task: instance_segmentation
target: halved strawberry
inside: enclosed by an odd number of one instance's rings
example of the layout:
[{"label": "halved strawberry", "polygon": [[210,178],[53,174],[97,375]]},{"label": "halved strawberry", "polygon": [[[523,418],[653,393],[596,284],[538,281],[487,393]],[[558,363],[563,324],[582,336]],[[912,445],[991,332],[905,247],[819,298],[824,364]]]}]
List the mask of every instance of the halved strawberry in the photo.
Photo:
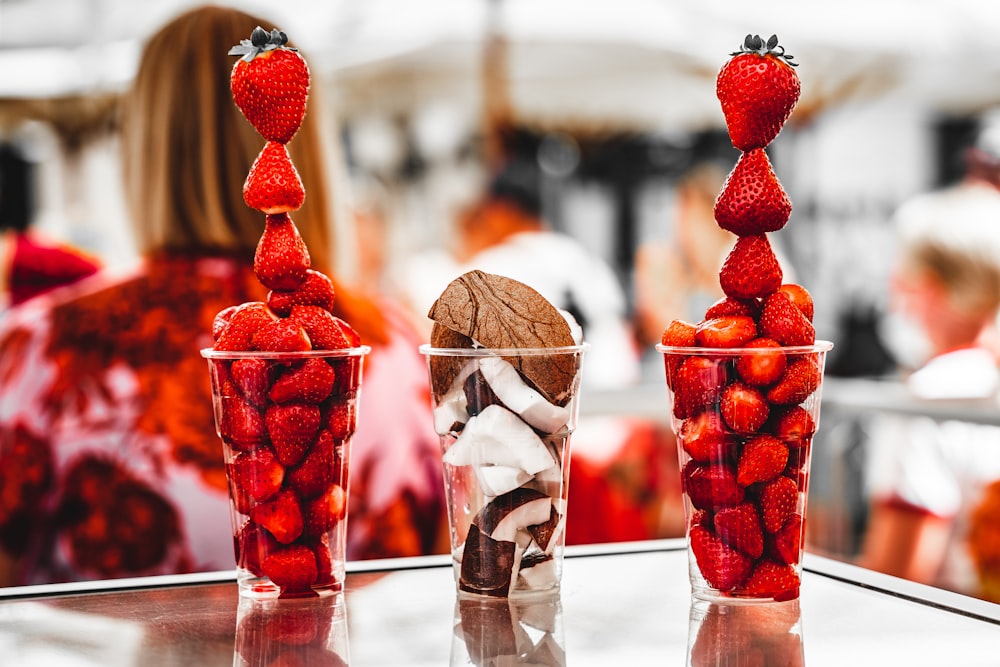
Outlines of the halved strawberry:
[{"label": "halved strawberry", "polygon": [[288,486],[296,491],[302,499],[311,499],[323,494],[339,476],[340,463],[335,440],[329,431],[325,430],[320,432],[316,442],[298,465],[287,470],[286,477]]},{"label": "halved strawberry", "polygon": [[311,592],[311,585],[316,581],[318,574],[318,569],[314,553],[309,547],[302,545],[293,545],[268,556],[261,564],[263,572],[272,582],[280,587],[282,595],[291,595]]},{"label": "halved strawberry", "polygon": [[765,483],[761,489],[758,501],[764,529],[769,533],[776,533],[797,509],[798,499],[798,487],[795,481],[785,476],[779,476],[769,482]]},{"label": "halved strawberry", "polygon": [[298,366],[290,369],[276,380],[270,388],[268,395],[271,401],[281,404],[295,402],[318,404],[329,396],[336,378],[335,370],[323,358],[310,358],[305,360]]},{"label": "halved strawberry", "polygon": [[724,316],[703,321],[698,324],[695,331],[695,338],[697,346],[716,348],[728,348],[741,347],[747,342],[755,338],[757,334],[757,327],[752,317],[746,316]]},{"label": "halved strawberry", "polygon": [[773,562],[765,559],[758,562],[743,586],[739,587],[738,594],[759,598],[772,598],[777,601],[783,601],[795,599],[799,596],[800,580],[799,575],[792,566]]},{"label": "halved strawberry", "polygon": [[257,358],[236,359],[231,363],[230,375],[235,385],[239,388],[240,392],[246,400],[256,406],[261,407],[266,403],[268,390],[271,379],[271,365],[268,361]]},{"label": "halved strawberry", "polygon": [[701,464],[691,460],[684,468],[682,472],[682,490],[687,493],[692,506],[697,509],[716,510],[720,508],[734,506],[742,503],[745,497],[744,489],[737,483],[735,472],[729,465],[721,463]]},{"label": "halved strawberry", "polygon": [[814,420],[806,409],[796,405],[777,412],[773,428],[773,434],[791,448],[801,448],[807,444],[816,430],[816,425]]},{"label": "halved strawberry", "polygon": [[295,290],[304,282],[311,264],[309,252],[294,223],[287,213],[266,216],[264,230],[256,248],[253,268],[258,279],[266,287],[272,290]]},{"label": "halved strawberry", "polygon": [[266,440],[265,426],[263,417],[257,408],[245,400],[240,394],[234,383],[230,381],[221,390],[219,400],[220,417],[218,425],[220,438],[236,451],[250,451]]},{"label": "halved strawberry", "polygon": [[779,291],[767,297],[764,302],[759,322],[760,331],[762,336],[773,339],[786,346],[795,346],[812,345],[815,341],[815,329],[811,323],[806,317],[792,302],[785,293]]},{"label": "halved strawberry", "polygon": [[720,410],[726,424],[737,433],[745,435],[752,434],[758,431],[767,420],[769,412],[769,405],[764,396],[759,390],[741,382],[734,382],[725,388],[720,399]]},{"label": "halved strawberry", "polygon": [[713,521],[716,532],[723,542],[735,549],[755,559],[760,557],[764,548],[764,537],[756,507],[751,503],[744,503],[738,506],[720,509],[715,513]]},{"label": "halved strawberry", "polygon": [[273,536],[252,520],[247,519],[242,525],[234,539],[234,544],[237,566],[246,569],[256,576],[263,576],[261,564],[268,556],[281,548]]},{"label": "halved strawberry", "polygon": [[762,434],[752,438],[745,443],[737,464],[737,481],[741,486],[746,487],[756,483],[769,481],[780,475],[786,467],[789,451],[787,447],[778,439],[770,435]]},{"label": "halved strawberry", "polygon": [[719,317],[732,316],[747,316],[756,319],[759,314],[759,305],[756,300],[749,299],[739,299],[727,296],[724,296],[709,306],[703,318],[707,320]]},{"label": "halved strawberry", "polygon": [[299,538],[303,531],[303,513],[296,495],[291,489],[284,489],[273,499],[256,504],[250,511],[250,518],[270,533],[280,544],[288,544]]},{"label": "halved strawberry", "polygon": [[798,563],[800,555],[803,533],[803,517],[796,513],[790,516],[778,531],[774,533],[770,551],[776,559],[783,563],[793,565]]},{"label": "halved strawberry", "polygon": [[822,379],[818,364],[812,357],[800,357],[793,360],[788,366],[781,380],[767,391],[767,398],[772,404],[781,405],[794,405],[804,402],[819,386]]},{"label": "halved strawberry", "polygon": [[270,405],[265,414],[266,428],[279,461],[284,465],[291,466],[298,464],[315,441],[321,427],[320,411],[317,406],[305,404],[290,404],[286,405]]},{"label": "halved strawberry", "polygon": [[230,86],[234,101],[251,124],[266,140],[287,143],[296,133],[304,118],[310,82],[310,75],[307,63],[295,49],[287,46],[287,36],[279,30],[266,31],[257,26],[249,38],[241,40],[240,44],[232,47],[228,53],[242,57],[234,64],[230,78]]},{"label": "halved strawberry", "polygon": [[735,453],[738,442],[738,437],[727,428],[719,412],[713,409],[709,408],[685,420],[681,426],[678,438],[683,449],[690,455],[693,460],[703,463],[729,461]]},{"label": "halved strawberry", "polygon": [[233,499],[249,501],[236,508],[245,515],[250,506],[256,502],[266,501],[275,497],[281,489],[285,475],[285,468],[281,465],[272,449],[265,446],[250,452],[244,452],[237,455],[230,465],[230,482],[233,488]]},{"label": "halved strawberry", "polygon": [[299,209],[304,201],[305,193],[304,187],[285,146],[279,142],[268,141],[252,165],[243,187],[244,201],[249,207],[269,215],[284,214]]},{"label": "halved strawberry", "polygon": [[784,293],[789,299],[803,314],[810,322],[814,319],[814,303],[811,294],[801,285],[794,283],[785,283],[779,287],[778,291]]},{"label": "halved strawberry", "polygon": [[725,544],[722,540],[704,527],[699,525],[691,528],[689,532],[689,543],[699,569],[708,584],[718,590],[727,591],[742,583],[750,573],[753,561],[746,555]]},{"label": "halved strawberry", "polygon": [[787,364],[786,357],[778,342],[769,338],[757,338],[746,343],[743,347],[762,350],[761,351],[743,355],[736,360],[736,370],[740,378],[749,385],[759,387],[770,385],[778,381],[785,371]]},{"label": "halved strawberry", "polygon": [[792,205],[776,176],[765,151],[761,148],[742,153],[726,181],[714,205],[715,220],[721,228],[740,236],[758,235],[779,230],[784,227],[790,216]]},{"label": "halved strawberry", "polygon": [[668,324],[663,333],[661,339],[661,344],[665,346],[680,347],[691,347],[695,345],[695,333],[696,325],[687,321],[678,319],[674,319]]},{"label": "halved strawberry", "polygon": [[333,284],[329,277],[320,272],[310,269],[306,272],[303,282],[296,288],[290,291],[272,290],[268,294],[267,303],[273,312],[281,316],[287,316],[294,305],[312,305],[321,307],[331,312],[336,298]]},{"label": "halved strawberry", "polygon": [[[725,259],[719,275],[720,285],[726,295],[739,299],[752,299],[766,296],[774,292],[782,284],[782,271],[766,234],[740,237],[731,251]],[[775,338],[763,331],[763,335]]]},{"label": "halved strawberry", "polygon": [[346,516],[347,506],[347,495],[343,487],[338,484],[333,484],[322,494],[316,498],[305,503],[303,508],[305,520],[304,534],[308,536],[318,536],[334,528],[336,524]]},{"label": "halved strawberry", "polygon": [[341,325],[342,321],[320,306],[297,305],[292,307],[288,319],[297,323],[306,331],[312,344],[313,349],[345,349],[353,346],[345,330]]},{"label": "halved strawberry", "polygon": [[727,370],[724,362],[712,358],[700,356],[692,356],[685,359],[677,369],[675,374],[669,383],[674,392],[673,413],[679,419],[690,417],[707,405],[717,403],[727,380]]},{"label": "halved strawberry", "polygon": [[262,326],[253,336],[251,343],[255,350],[275,352],[286,352],[307,351],[312,349],[311,341],[302,327],[295,322],[286,318],[273,320]]},{"label": "halved strawberry", "polygon": [[[251,341],[255,333],[262,327],[274,320],[274,316],[263,302],[248,302],[237,306],[229,313],[225,324],[215,342],[214,349],[221,351],[248,351],[253,349]],[[216,318],[220,318],[221,313]]]}]

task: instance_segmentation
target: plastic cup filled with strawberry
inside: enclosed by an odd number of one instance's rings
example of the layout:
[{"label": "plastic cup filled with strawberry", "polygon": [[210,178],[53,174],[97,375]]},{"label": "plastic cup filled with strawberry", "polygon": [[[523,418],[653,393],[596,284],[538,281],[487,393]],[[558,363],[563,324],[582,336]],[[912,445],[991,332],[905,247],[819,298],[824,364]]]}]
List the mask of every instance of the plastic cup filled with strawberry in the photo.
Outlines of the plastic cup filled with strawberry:
[{"label": "plastic cup filled with strawberry", "polygon": [[214,345],[201,353],[208,360],[217,433],[222,440],[230,494],[237,578],[241,593],[256,596],[299,597],[340,590],[344,581],[350,445],[356,426],[363,360],[370,349],[349,324],[333,314],[335,291],[331,278],[311,267],[310,254],[291,216],[301,205],[306,194],[285,146],[297,131],[304,114],[309,78],[307,64],[295,50],[287,47],[285,33],[258,28],[229,53],[241,56],[232,72],[233,99],[266,142],[248,175],[242,194],[247,205],[263,213],[262,231],[253,262],[254,273],[267,292],[266,300],[230,306],[217,314],[213,324]]},{"label": "plastic cup filled with strawberry", "polygon": [[724,297],[709,307],[697,323],[674,319],[666,328],[657,349],[664,355],[672,427],[677,439],[687,526],[691,583],[694,596],[713,599],[791,600],[799,596],[811,448],[818,423],[825,356],[833,344],[815,339],[813,298],[804,286],[786,281],[768,235],[786,227],[792,206],[773,169],[765,149],[778,134],[800,96],[794,64],[773,35],[768,41],[751,34],[719,72],[716,88],[733,145],[742,152],[715,202],[715,221],[737,238],[718,275]]}]

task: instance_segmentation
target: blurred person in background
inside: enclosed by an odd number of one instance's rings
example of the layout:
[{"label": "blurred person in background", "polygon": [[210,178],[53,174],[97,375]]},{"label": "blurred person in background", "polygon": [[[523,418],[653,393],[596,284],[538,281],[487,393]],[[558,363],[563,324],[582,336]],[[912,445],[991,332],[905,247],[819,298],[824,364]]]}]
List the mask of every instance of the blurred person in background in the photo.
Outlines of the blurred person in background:
[{"label": "blurred person in background", "polygon": [[[207,369],[197,350],[212,345],[212,318],[224,307],[267,298],[251,267],[265,217],[242,202],[242,185],[263,142],[232,102],[228,79],[235,60],[226,51],[267,21],[230,8],[204,7],[179,15],[149,39],[124,109],[122,148],[127,203],[143,263],[125,275],[102,274],[50,297],[43,295],[11,311],[0,324],[0,584],[22,584],[228,569],[235,567],[223,451],[215,431]],[[352,450],[348,558],[420,555],[437,549],[444,520],[438,439],[433,432],[426,367],[416,348],[421,341],[392,306],[344,286],[338,280],[335,314],[351,323],[373,350],[365,363],[365,386]],[[330,121],[314,84],[306,119],[288,148],[309,195],[294,218],[309,249],[314,269],[335,273],[338,247],[332,168],[322,124]]]},{"label": "blurred person in background", "polygon": [[[995,351],[990,345],[1000,305],[1000,190],[970,171],[970,177],[956,186],[919,196],[905,203],[895,215],[900,248],[890,287],[890,302],[897,331],[909,332],[893,339],[896,351],[905,337],[906,349],[900,357],[911,361],[915,370],[905,379],[910,394],[921,399],[995,399],[1000,382]],[[969,513],[988,483],[1000,478],[1000,428],[951,420],[937,421],[927,417],[881,415],[873,421],[869,443],[867,491],[870,498],[870,511],[859,563],[869,568],[970,594],[977,594],[976,573],[970,561],[967,537]]]},{"label": "blurred person in background", "polygon": [[96,273],[100,267],[97,260],[68,245],[44,238],[31,228],[33,213],[32,163],[26,159],[15,143],[0,143],[0,310],[23,303],[31,298],[62,286],[71,284]]}]

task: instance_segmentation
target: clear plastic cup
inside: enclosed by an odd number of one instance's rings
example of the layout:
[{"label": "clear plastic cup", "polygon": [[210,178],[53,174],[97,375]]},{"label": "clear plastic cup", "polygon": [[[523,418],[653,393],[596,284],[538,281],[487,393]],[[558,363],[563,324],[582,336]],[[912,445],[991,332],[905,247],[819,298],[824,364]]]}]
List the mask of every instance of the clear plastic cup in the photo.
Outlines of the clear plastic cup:
[{"label": "clear plastic cup", "polygon": [[453,667],[469,665],[544,665],[548,667],[563,667],[567,665],[560,595],[557,591],[548,594],[518,598],[499,598],[460,596],[456,600],[453,625],[453,638],[450,663]]},{"label": "clear plastic cup", "polygon": [[694,598],[690,610],[687,667],[712,667],[746,665],[780,665],[790,667],[801,667],[805,665],[800,605],[799,599],[765,605],[721,603]]},{"label": "clear plastic cup", "polygon": [[717,600],[790,600],[799,596],[812,440],[819,423],[821,390],[826,353],[833,345],[822,341],[810,346],[774,348],[691,348],[656,346],[664,356],[672,430],[676,434],[687,529],[690,583],[695,597]]},{"label": "clear plastic cup", "polygon": [[554,348],[492,349],[435,348],[425,345],[419,349],[427,357],[432,387],[435,428],[440,437],[455,581],[461,594],[501,597],[558,589],[561,579],[565,534],[571,435],[576,427],[581,364],[586,345]]},{"label": "clear plastic cup", "polygon": [[350,663],[346,606],[342,594],[310,599],[277,600],[241,597],[237,611],[236,635],[233,654],[233,667],[254,667],[264,665],[317,665],[333,667],[347,667]]},{"label": "clear plastic cup", "polygon": [[237,579],[241,595],[264,597],[312,596],[341,590],[344,581],[350,446],[357,419],[357,405],[361,389],[363,360],[370,347],[283,353],[201,351],[209,363],[216,428],[222,441],[229,487]]}]

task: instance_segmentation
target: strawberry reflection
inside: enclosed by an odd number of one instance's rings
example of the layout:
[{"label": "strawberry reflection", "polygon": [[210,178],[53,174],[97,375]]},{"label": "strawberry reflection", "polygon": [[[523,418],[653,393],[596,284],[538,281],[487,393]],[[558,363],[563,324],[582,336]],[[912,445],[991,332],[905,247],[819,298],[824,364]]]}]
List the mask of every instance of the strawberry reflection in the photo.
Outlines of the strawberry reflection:
[{"label": "strawberry reflection", "polygon": [[693,599],[690,613],[688,667],[762,667],[770,665],[780,665],[784,667],[803,667],[804,657],[799,599],[785,602],[753,603],[718,603]]},{"label": "strawberry reflection", "polygon": [[450,663],[453,667],[461,665],[528,665],[550,667],[565,667],[566,663],[562,622],[561,600],[558,593],[524,598],[477,598],[460,596],[456,602],[454,616],[454,636]]},{"label": "strawberry reflection", "polygon": [[295,667],[299,666],[334,667],[349,667],[349,657],[346,609],[342,595],[326,595],[317,597],[297,599],[256,599],[242,596],[239,603],[233,663],[234,667]]}]

